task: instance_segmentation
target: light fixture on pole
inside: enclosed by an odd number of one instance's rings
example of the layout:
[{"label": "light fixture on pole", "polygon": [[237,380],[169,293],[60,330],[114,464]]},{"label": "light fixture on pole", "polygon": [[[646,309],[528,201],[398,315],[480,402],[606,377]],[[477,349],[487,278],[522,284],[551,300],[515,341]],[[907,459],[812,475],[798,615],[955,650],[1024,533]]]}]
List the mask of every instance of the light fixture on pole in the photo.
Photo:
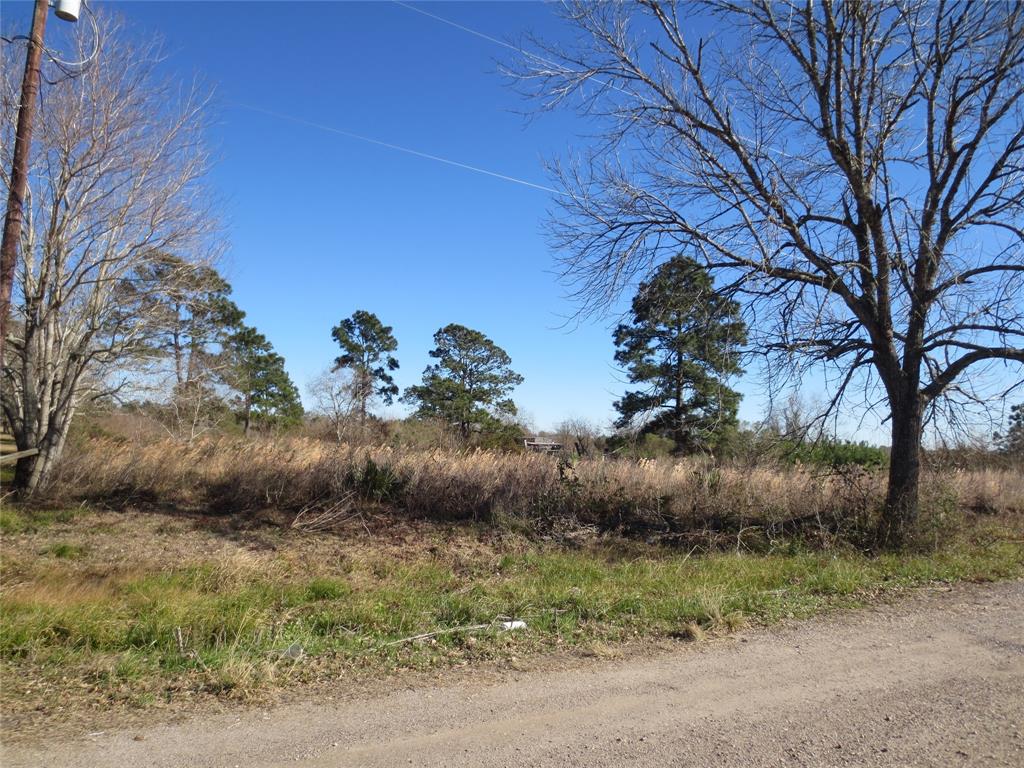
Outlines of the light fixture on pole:
[{"label": "light fixture on pole", "polygon": [[75,22],[78,20],[81,6],[81,0],[56,0],[53,4],[56,16],[64,21]]}]

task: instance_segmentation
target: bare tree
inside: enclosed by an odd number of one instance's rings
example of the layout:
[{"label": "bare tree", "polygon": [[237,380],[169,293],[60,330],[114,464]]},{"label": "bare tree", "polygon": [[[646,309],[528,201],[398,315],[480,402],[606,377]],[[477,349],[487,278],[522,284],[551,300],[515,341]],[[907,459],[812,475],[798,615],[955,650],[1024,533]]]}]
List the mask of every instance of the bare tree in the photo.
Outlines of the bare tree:
[{"label": "bare tree", "polygon": [[366,425],[362,418],[362,406],[366,403],[365,392],[356,376],[348,369],[331,368],[320,374],[307,385],[307,390],[312,399],[315,412],[327,420],[338,444],[343,442],[353,426],[362,428]]},{"label": "bare tree", "polygon": [[[18,461],[14,485],[26,496],[38,489],[60,456],[72,416],[81,401],[111,393],[122,384],[117,379],[131,360],[153,354],[153,342],[162,314],[160,297],[193,274],[200,255],[207,253],[215,228],[200,184],[209,164],[203,140],[207,99],[193,89],[159,80],[154,70],[160,54],[154,43],[135,44],[110,18],[101,22],[99,51],[90,69],[76,80],[59,80],[43,86],[29,185],[31,193],[20,247],[24,258],[16,280],[9,352],[3,372],[3,409],[20,449],[38,448],[39,455]],[[17,92],[12,82],[14,46],[5,46],[2,89],[3,151],[8,152]],[[181,257],[175,269],[166,269],[167,253]]]},{"label": "bare tree", "polygon": [[601,451],[598,442],[601,437],[601,429],[585,419],[573,417],[565,420],[556,426],[555,431],[556,440],[567,450],[573,451],[577,456],[586,457],[599,455]]},{"label": "bare tree", "polygon": [[[527,55],[514,72],[546,109],[569,103],[606,128],[604,140],[571,164],[554,167],[563,192],[551,234],[584,312],[603,309],[628,285],[680,250],[700,254],[721,287],[742,298],[750,315],[751,339],[769,362],[797,369],[819,363],[834,370],[833,406],[855,391],[876,392],[891,421],[892,459],[880,540],[896,547],[916,519],[923,425],[941,406],[992,397],[984,373],[998,364],[1007,389],[1019,385],[1024,349],[1022,286],[1024,279],[1024,5],[1015,2],[743,0],[713,0],[685,5],[648,0],[632,5],[578,1],[565,4],[564,14],[580,33],[573,47],[538,44],[541,54]],[[688,23],[696,11],[706,13],[719,37],[696,40]]]}]

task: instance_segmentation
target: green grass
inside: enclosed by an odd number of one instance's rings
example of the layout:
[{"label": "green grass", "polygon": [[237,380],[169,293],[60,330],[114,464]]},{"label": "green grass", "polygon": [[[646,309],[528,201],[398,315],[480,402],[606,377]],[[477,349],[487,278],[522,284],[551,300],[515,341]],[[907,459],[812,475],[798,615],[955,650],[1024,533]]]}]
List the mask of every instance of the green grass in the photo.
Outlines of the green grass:
[{"label": "green grass", "polygon": [[57,542],[45,548],[42,553],[56,558],[65,559],[77,559],[82,557],[87,553],[87,548],[82,545],[65,542]]},{"label": "green grass", "polygon": [[0,508],[0,535],[6,535],[35,532],[49,527],[55,524],[71,522],[77,514],[76,510],[64,508],[56,509],[36,509],[32,510],[3,504]]},{"label": "green grass", "polygon": [[[317,563],[285,552],[260,562],[228,556],[175,566],[90,563],[91,548],[61,541],[53,544],[42,557],[16,561],[4,569],[17,572],[19,585],[0,596],[0,657],[7,675],[46,680],[55,686],[86,688],[102,698],[144,705],[189,690],[224,695],[249,695],[287,680],[322,678],[355,669],[378,671],[436,666],[555,648],[603,644],[639,637],[699,637],[705,632],[810,615],[832,607],[855,606],[882,593],[935,581],[990,580],[1024,576],[1024,550],[1012,540],[960,546],[935,554],[879,557],[801,551],[764,555],[717,554],[701,557],[636,545],[596,546],[574,552],[532,545],[512,553],[476,548],[471,556],[417,553],[405,558],[371,549]],[[525,619],[530,627],[524,632],[452,632],[423,643],[394,643],[415,634],[491,622],[500,617]],[[302,662],[282,657],[280,651],[296,643],[305,650]]]}]

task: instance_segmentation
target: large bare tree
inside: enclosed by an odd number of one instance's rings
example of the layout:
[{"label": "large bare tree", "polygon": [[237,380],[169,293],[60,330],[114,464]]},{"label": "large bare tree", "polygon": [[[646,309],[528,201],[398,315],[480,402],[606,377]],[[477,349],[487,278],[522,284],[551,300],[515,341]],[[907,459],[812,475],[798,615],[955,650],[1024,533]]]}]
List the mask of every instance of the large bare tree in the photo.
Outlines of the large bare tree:
[{"label": "large bare tree", "polygon": [[[39,455],[19,460],[14,484],[22,494],[31,494],[41,485],[61,454],[73,414],[83,400],[109,394],[133,359],[151,354],[163,314],[160,298],[181,281],[188,282],[200,260],[208,254],[215,231],[207,197],[200,186],[209,162],[203,139],[207,98],[192,88],[161,79],[155,69],[160,57],[156,44],[136,42],[111,19],[101,20],[99,50],[87,72],[72,80],[56,76],[44,83],[32,150],[28,201],[20,251],[24,255],[17,275],[3,379],[3,411],[20,449],[38,448]],[[3,130],[1,166],[7,169],[17,100],[15,56],[22,55],[14,44],[4,47],[2,94]],[[168,253],[181,257],[175,269],[166,269]],[[94,45],[82,35],[81,48]]]},{"label": "large bare tree", "polygon": [[578,34],[570,45],[537,44],[514,71],[545,109],[573,106],[601,126],[603,139],[572,162],[554,166],[562,192],[551,225],[553,238],[584,311],[606,308],[625,287],[680,250],[701,256],[722,288],[740,296],[751,314],[752,342],[771,362],[834,365],[834,405],[851,393],[876,387],[891,424],[891,463],[887,501],[879,533],[882,542],[898,546],[917,517],[923,426],[940,406],[993,395],[979,386],[996,365],[1005,389],[1019,384],[1024,351],[1022,288],[1024,280],[1024,5],[1017,2],[946,2],[942,0],[716,0],[684,4],[645,0],[636,4],[567,2],[563,12]]}]

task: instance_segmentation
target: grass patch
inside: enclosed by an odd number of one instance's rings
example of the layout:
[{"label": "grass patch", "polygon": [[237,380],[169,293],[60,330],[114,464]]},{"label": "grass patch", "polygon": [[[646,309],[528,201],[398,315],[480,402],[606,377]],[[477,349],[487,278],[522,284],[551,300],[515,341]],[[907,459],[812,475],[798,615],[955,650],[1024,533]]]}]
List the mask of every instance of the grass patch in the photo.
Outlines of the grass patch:
[{"label": "grass patch", "polygon": [[[809,551],[796,546],[765,554],[720,553],[703,556],[620,541],[568,550],[518,539],[503,542],[486,537],[484,529],[426,529],[398,541],[291,535],[275,539],[274,547],[256,551],[243,540],[225,539],[210,531],[168,524],[155,516],[86,515],[75,524],[82,543],[69,544],[28,514],[18,511],[19,531],[36,530],[24,548],[6,555],[1,568],[5,589],[0,597],[0,662],[7,682],[2,693],[5,709],[44,708],[70,690],[101,705],[121,702],[137,707],[198,694],[245,698],[293,682],[503,658],[557,648],[592,648],[639,637],[699,640],[708,634],[810,615],[832,607],[853,606],[884,593],[935,581],[991,580],[1024,576],[1024,547],[996,529],[931,554],[869,557],[853,552]],[[527,621],[526,632],[499,632],[496,626],[469,635],[457,628],[515,618]],[[414,634],[439,632],[422,642],[397,642]]]},{"label": "grass patch", "polygon": [[86,552],[86,548],[82,545],[65,542],[58,542],[49,546],[43,550],[43,554],[47,554],[53,557],[61,559],[76,559],[84,556]]},{"label": "grass patch", "polygon": [[63,508],[53,509],[33,509],[8,504],[0,505],[0,535],[9,535],[35,532],[49,527],[56,524],[72,522],[78,512],[74,509]]}]

